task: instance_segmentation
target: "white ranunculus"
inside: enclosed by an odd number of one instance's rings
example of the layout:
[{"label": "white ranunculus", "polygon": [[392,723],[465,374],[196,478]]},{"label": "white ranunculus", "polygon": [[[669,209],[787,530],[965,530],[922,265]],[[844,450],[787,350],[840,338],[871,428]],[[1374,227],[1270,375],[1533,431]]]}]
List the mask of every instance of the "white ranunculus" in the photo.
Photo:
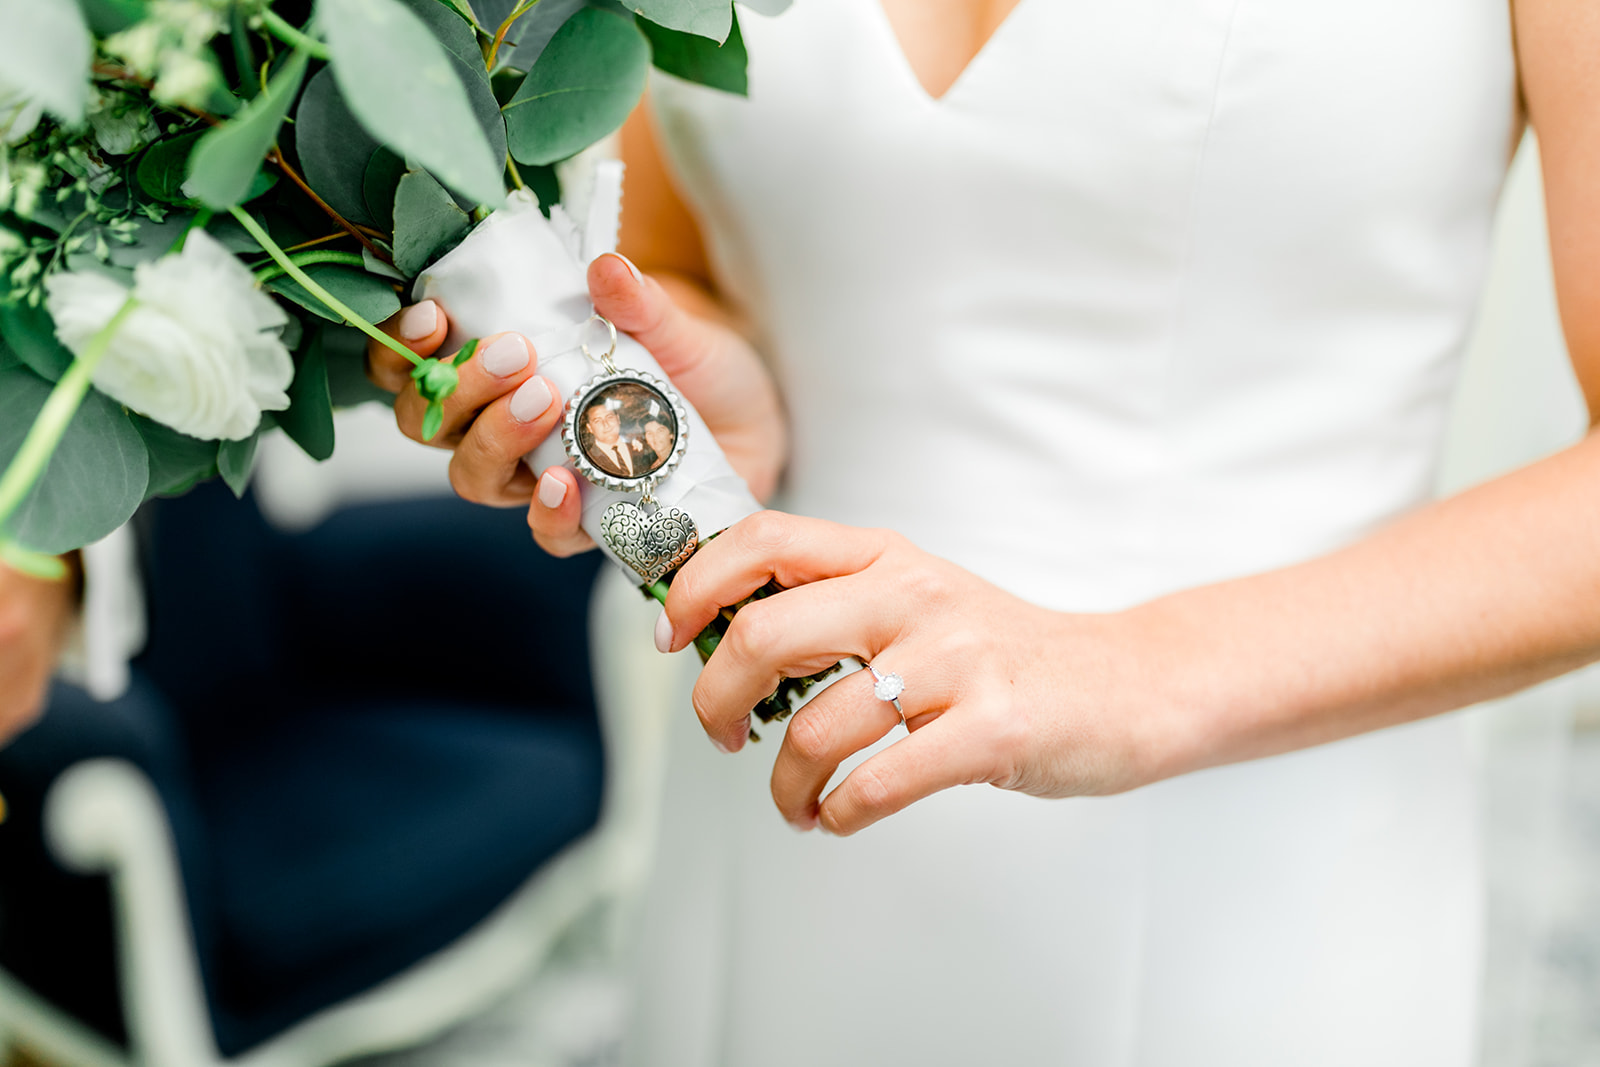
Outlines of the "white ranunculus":
[{"label": "white ranunculus", "polygon": [[[256,286],[250,272],[204,230],[191,231],[181,252],[136,266],[133,293],[138,305],[121,323],[93,376],[94,385],[112,398],[183,433],[203,439],[244,439],[257,428],[262,412],[287,408],[286,389],[293,376],[292,358],[279,337],[288,315]],[[61,342],[78,354],[121,307],[129,291],[114,279],[91,272],[64,272],[46,280],[47,304]]]},{"label": "white ranunculus", "polygon": [[19,143],[31,133],[42,116],[43,110],[42,104],[4,82],[0,82],[0,144],[7,145]]}]

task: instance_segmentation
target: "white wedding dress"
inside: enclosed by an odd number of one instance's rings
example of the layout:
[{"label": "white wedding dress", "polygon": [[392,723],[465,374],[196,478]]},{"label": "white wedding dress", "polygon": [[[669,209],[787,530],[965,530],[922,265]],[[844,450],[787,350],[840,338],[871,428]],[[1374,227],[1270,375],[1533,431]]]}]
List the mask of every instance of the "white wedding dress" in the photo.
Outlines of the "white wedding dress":
[{"label": "white wedding dress", "polygon": [[[800,0],[779,19],[745,18],[752,84],[748,101],[658,78],[654,96],[662,141],[706,236],[719,283],[758,323],[792,411],[794,452],[781,507],[842,522],[893,528],[1020,596],[1064,611],[1114,611],[1169,591],[1300,561],[1360,537],[1429,496],[1449,398],[1477,298],[1514,125],[1514,70],[1506,0],[1360,0],[1329,4],[1188,0],[1023,0],[942,100],[919,87],[876,0]],[[1484,904],[1473,786],[1461,717],[1449,716],[1287,756],[1209,771],[1112,798],[1047,802],[980,786],[947,791],[847,841],[790,832],[773,810],[765,783],[780,731],[733,759],[715,754],[684,707],[678,716],[629,1052],[636,1064],[742,1067],[981,1064],[1104,1067],[1467,1067],[1473,1056]]]}]

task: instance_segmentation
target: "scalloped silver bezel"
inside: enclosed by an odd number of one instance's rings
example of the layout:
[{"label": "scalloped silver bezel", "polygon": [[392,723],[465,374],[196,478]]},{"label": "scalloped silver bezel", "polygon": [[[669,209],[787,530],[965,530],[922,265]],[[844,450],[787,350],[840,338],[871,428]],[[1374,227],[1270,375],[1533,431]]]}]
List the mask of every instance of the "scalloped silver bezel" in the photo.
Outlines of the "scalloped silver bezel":
[{"label": "scalloped silver bezel", "polygon": [[[615,373],[602,373],[589,380],[574,393],[567,404],[562,427],[562,439],[565,450],[577,473],[593,484],[612,491],[648,493],[676,469],[685,452],[689,428],[686,406],[681,398],[668,383],[644,371],[620,369]],[[676,424],[674,446],[665,463],[650,473],[636,478],[620,478],[599,469],[583,453],[578,443],[576,424],[578,414],[589,397],[603,387],[629,381],[642,385],[661,396],[671,408]]]}]

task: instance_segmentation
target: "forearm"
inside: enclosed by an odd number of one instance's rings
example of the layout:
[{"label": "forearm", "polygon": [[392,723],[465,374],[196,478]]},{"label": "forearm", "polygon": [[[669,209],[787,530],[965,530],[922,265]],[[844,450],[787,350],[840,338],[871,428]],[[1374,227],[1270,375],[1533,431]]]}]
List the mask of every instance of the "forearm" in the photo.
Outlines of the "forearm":
[{"label": "forearm", "polygon": [[1126,621],[1151,653],[1135,669],[1147,694],[1154,690],[1155,759],[1150,778],[1287,751],[1435,714],[1505,694],[1600,658],[1600,436],[1592,435],[1578,445],[1520,471],[1411,514],[1371,537],[1330,555],[1281,570],[1173,594],[1127,613]]}]

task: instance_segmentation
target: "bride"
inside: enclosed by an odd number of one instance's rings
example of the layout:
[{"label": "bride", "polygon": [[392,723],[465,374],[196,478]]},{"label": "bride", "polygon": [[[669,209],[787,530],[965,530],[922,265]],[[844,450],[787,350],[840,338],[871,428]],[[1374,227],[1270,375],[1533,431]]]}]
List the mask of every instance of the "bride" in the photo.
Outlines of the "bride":
[{"label": "bride", "polygon": [[[802,0],[780,19],[748,18],[749,100],[658,78],[650,106],[624,130],[630,188],[622,247],[589,268],[596,308],[654,352],[757,492],[784,508],[740,524],[701,550],[675,582],[656,640],[679,650],[713,614],[774,577],[789,590],[744,609],[693,690],[693,709],[717,749],[745,750],[749,708],[777,682],[855,654],[905,681],[899,712],[860,674],[834,685],[758,749],[721,757],[702,741],[675,752],[633,1038],[635,1059],[657,1064],[1451,1065],[1473,1063],[1484,893],[1463,722],[1439,713],[1512,691],[1600,656],[1600,441],[1592,440],[1456,498],[1428,503],[1447,403],[1481,283],[1495,199],[1525,114],[1540,134],[1559,295],[1575,367],[1589,397],[1600,391],[1599,15],[1549,0],[1372,0],[1322,6],[1213,0]],[[562,410],[531,358],[491,361],[485,344],[446,409],[454,484],[469,499],[528,509],[536,540],[556,554],[584,550],[572,473],[518,467]],[[446,333],[438,309],[419,304],[394,328],[428,355]],[[400,425],[418,436],[423,405],[411,389],[396,400]],[[375,348],[372,374],[400,390],[407,368]]]}]

